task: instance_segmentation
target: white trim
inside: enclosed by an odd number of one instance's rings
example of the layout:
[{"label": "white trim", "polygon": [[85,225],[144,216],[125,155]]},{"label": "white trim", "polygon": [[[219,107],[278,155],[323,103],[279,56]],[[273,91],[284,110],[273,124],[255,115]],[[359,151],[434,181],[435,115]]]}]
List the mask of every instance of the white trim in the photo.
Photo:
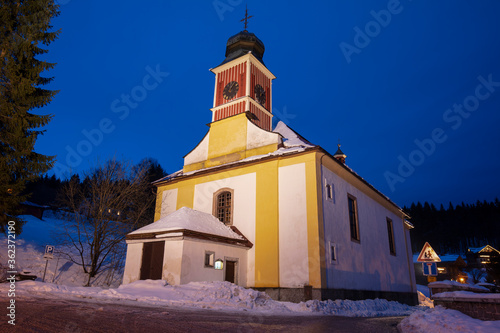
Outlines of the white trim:
[{"label": "white trim", "polygon": [[[246,96],[250,96],[251,88],[250,86],[251,82],[251,65],[250,61],[247,61],[246,72],[246,90],[245,94]],[[248,105],[247,106],[248,108]]]},{"label": "white trim", "polygon": [[[217,88],[217,86],[219,75],[220,74],[216,73],[215,82],[214,92],[213,103],[213,107],[217,106],[216,105]],[[213,122],[214,115],[212,115],[212,120]]]},{"label": "white trim", "polygon": [[246,105],[247,109],[245,110],[249,110],[249,105],[247,105],[251,103],[253,104],[263,112],[268,115],[272,118],[273,114],[263,107],[257,102],[252,98],[248,96],[245,96],[238,98],[229,102],[210,109],[213,113],[212,118],[213,118],[216,111],[225,107],[231,106],[231,105],[239,103],[243,101],[246,101]]},{"label": "white trim", "polygon": [[276,78],[273,73],[262,64],[253,54],[249,53],[247,54],[235,59],[228,62],[215,68],[210,69],[213,73],[217,74],[227,69],[245,62],[246,61],[250,61],[256,66],[267,76],[271,78],[271,80],[275,79]]}]

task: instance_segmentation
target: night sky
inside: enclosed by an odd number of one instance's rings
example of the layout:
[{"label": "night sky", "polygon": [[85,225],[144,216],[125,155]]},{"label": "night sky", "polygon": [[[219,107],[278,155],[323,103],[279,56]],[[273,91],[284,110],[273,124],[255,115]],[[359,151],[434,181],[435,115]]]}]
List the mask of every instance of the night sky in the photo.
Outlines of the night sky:
[{"label": "night sky", "polygon": [[[273,114],[308,140],[334,153],[340,140],[348,166],[400,206],[426,201],[441,204],[494,200],[499,194],[500,148],[500,5],[499,1],[255,1],[249,0],[249,31],[254,33],[265,43],[264,63],[277,78],[273,83]],[[169,173],[182,169],[183,157],[204,137],[211,119],[215,77],[209,70],[224,61],[226,39],[242,30],[245,2],[240,0],[192,1],[131,1],[59,0],[61,15],[53,20],[54,29],[63,29],[58,40],[51,44],[44,59],[57,63],[56,68],[43,74],[56,77],[49,88],[61,90],[51,104],[37,111],[41,114],[53,114],[54,118],[36,143],[36,152],[57,156],[56,168],[49,172],[63,178],[65,172],[84,172],[97,162],[115,157],[136,163],[146,157],[156,158]]]}]

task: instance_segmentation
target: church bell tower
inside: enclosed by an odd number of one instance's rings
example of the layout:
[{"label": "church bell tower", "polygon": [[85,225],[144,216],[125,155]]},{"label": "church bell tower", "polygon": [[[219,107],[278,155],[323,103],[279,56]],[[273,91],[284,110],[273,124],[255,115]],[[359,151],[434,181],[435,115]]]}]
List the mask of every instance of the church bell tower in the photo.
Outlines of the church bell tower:
[{"label": "church bell tower", "polygon": [[217,121],[241,113],[249,111],[251,117],[251,121],[261,128],[268,131],[272,131],[272,80],[276,78],[264,65],[263,58],[265,48],[263,42],[254,34],[246,31],[248,15],[245,16],[245,29],[227,40],[225,59],[220,65],[210,70],[216,75],[214,97],[212,112],[212,122]]}]

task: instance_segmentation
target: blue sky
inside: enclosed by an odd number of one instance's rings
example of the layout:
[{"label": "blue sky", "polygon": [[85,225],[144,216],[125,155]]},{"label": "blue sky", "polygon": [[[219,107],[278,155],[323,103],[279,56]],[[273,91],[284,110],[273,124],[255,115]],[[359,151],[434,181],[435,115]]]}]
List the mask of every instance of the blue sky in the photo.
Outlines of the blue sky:
[{"label": "blue sky", "polygon": [[[255,33],[265,44],[264,62],[277,78],[273,83],[273,113],[307,139],[334,154],[340,139],[349,166],[400,206],[423,200],[438,204],[494,200],[500,187],[500,130],[500,119],[500,1],[472,1],[249,1],[249,31]],[[54,114],[54,118],[36,144],[37,152],[57,156],[58,164],[54,172],[59,175],[66,171],[83,172],[97,162],[114,156],[135,162],[147,157],[156,158],[169,173],[182,169],[183,157],[203,138],[210,120],[215,76],[208,70],[223,62],[226,40],[243,29],[245,2],[238,0],[194,1],[105,1],[59,0],[61,15],[53,21],[54,27],[63,29],[59,39],[50,45],[45,59],[57,63],[56,68],[44,74],[56,77],[50,88],[61,90],[50,105],[37,112]]]}]

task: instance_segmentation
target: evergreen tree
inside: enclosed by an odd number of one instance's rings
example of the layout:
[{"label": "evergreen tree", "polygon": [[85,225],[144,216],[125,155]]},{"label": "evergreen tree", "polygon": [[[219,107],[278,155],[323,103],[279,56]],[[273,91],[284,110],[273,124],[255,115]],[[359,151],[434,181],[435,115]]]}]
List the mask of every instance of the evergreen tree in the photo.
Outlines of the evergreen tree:
[{"label": "evergreen tree", "polygon": [[57,92],[42,88],[54,79],[42,77],[41,73],[54,67],[56,65],[36,58],[48,52],[43,46],[47,46],[56,39],[59,31],[53,32],[50,23],[51,19],[59,14],[58,7],[53,0],[0,0],[0,154],[0,229],[3,230],[6,223],[12,216],[18,213],[19,204],[27,199],[28,195],[24,193],[25,185],[27,181],[35,179],[53,166],[54,157],[42,155],[34,151],[34,147],[37,137],[45,131],[40,129],[52,119],[52,115],[37,115],[32,111],[48,104]]}]

